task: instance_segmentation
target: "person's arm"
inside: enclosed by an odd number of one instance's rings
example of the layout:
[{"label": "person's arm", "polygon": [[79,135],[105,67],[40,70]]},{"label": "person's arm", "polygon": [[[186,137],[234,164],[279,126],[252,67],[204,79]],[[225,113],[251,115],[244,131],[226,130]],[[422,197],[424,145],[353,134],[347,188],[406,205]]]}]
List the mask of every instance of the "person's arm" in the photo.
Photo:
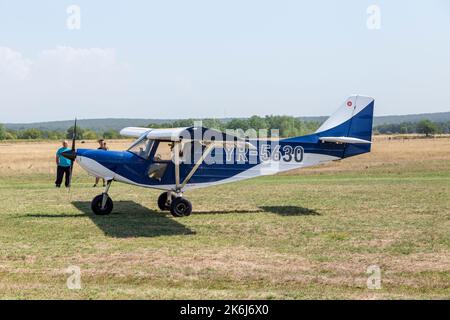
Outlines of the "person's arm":
[{"label": "person's arm", "polygon": [[56,165],[59,166],[59,155],[57,151],[56,156],[55,160],[56,158]]}]

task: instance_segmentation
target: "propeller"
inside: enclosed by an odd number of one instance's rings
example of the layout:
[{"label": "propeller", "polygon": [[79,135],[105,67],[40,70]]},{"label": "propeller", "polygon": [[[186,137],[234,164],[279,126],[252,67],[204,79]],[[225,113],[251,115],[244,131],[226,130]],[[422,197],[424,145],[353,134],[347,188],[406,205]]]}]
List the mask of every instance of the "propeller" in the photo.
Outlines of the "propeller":
[{"label": "propeller", "polygon": [[77,119],[75,119],[74,127],[73,131],[72,140],[72,146],[70,151],[66,151],[62,153],[62,156],[72,161],[72,165],[73,167],[73,162],[76,158],[77,154],[76,153],[76,146],[77,128]]},{"label": "propeller", "polygon": [[64,157],[72,161],[71,163],[70,170],[69,189],[69,194],[72,182],[73,170],[74,162],[76,158],[77,154],[76,153],[76,147],[77,127],[77,119],[75,118],[73,133],[72,138],[72,146],[70,151],[66,151],[61,154]]},{"label": "propeller", "polygon": [[75,117],[74,127],[72,141],[72,151],[75,152],[76,137],[77,129],[77,120]]}]

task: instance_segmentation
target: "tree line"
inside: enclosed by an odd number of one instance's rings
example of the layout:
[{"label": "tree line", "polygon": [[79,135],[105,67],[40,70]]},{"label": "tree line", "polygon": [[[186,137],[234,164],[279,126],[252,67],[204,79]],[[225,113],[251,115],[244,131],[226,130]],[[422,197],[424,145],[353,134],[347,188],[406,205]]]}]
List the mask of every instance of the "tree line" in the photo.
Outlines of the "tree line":
[{"label": "tree line", "polygon": [[[61,130],[48,130],[33,128],[26,129],[20,130],[10,130],[5,128],[4,125],[0,124],[0,140],[55,140],[72,139],[74,127],[71,127],[65,131]],[[123,138],[118,131],[112,130],[108,130],[104,132],[97,132],[93,130],[81,128],[77,128],[77,139],[94,140],[102,138],[107,139],[118,139]]]},{"label": "tree line", "polygon": [[[241,129],[245,131],[252,128],[258,132],[262,129],[268,130],[273,129],[278,129],[281,137],[291,137],[304,135],[315,132],[320,125],[320,122],[300,120],[294,117],[288,116],[270,116],[263,117],[255,116],[244,119],[235,118],[227,121],[212,119],[202,119],[203,126],[224,131],[228,129]],[[397,124],[385,124],[374,126],[374,134],[411,134],[415,133],[428,135],[439,134],[450,134],[450,121],[446,122],[433,122],[429,120],[423,120],[419,122],[404,122]],[[0,140],[53,140],[72,139],[73,133],[73,126],[66,130],[46,130],[34,128],[19,130],[10,130],[5,128],[4,125],[0,124]],[[115,130],[108,130],[103,132],[99,132],[89,129],[77,128],[77,139],[93,140],[102,138],[107,139],[117,139],[124,138]],[[185,127],[194,125],[195,119],[184,119],[161,124],[151,123],[147,126],[150,128],[162,128]]]},{"label": "tree line", "polygon": [[397,124],[384,124],[374,127],[374,132],[380,134],[410,134],[415,133],[424,134],[428,136],[435,134],[450,134],[450,121],[444,122],[433,122],[429,120],[425,119],[418,122],[404,122]]}]

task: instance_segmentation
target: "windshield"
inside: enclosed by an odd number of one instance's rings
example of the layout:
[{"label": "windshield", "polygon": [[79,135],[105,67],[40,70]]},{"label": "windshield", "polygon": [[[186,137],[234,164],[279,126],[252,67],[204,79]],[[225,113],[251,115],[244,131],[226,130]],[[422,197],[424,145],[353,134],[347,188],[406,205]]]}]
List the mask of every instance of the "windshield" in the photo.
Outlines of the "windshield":
[{"label": "windshield", "polygon": [[149,140],[145,136],[134,143],[128,150],[129,151],[144,159],[148,159],[154,142],[153,140]]}]

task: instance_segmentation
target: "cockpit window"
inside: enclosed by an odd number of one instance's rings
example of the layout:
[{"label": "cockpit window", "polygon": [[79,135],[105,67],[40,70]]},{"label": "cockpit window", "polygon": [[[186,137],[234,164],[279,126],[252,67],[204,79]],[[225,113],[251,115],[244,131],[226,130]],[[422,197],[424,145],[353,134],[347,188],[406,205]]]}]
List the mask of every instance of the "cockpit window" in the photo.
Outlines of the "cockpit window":
[{"label": "cockpit window", "polygon": [[155,142],[144,137],[139,140],[132,145],[128,150],[129,151],[137,155],[142,158],[147,159],[149,158],[150,152],[154,143]]},{"label": "cockpit window", "polygon": [[168,141],[160,141],[156,150],[154,154],[154,161],[168,161],[172,160],[174,144],[174,142]]}]

